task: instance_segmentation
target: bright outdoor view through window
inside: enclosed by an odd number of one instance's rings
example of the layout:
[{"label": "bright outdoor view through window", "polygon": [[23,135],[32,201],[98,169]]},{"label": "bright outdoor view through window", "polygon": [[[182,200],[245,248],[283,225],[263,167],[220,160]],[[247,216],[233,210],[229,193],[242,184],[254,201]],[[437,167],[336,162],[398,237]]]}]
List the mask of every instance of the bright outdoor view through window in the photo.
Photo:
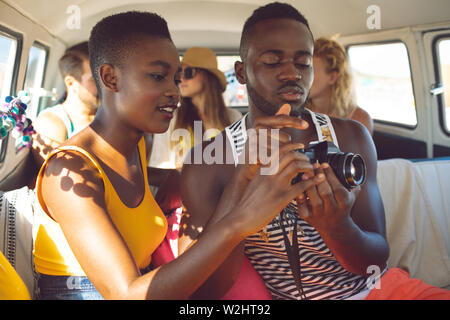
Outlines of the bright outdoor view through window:
[{"label": "bright outdoor view through window", "polygon": [[444,87],[444,92],[443,103],[445,115],[446,123],[446,130],[450,132],[450,39],[447,38],[439,41],[438,46],[439,61],[441,78],[442,83]]},{"label": "bright outdoor view through window", "polygon": [[417,124],[416,110],[411,78],[410,65],[407,51],[404,43],[385,43],[387,44],[355,45],[350,47],[348,51],[351,66],[354,78],[357,100],[358,105],[367,111],[374,119],[412,126]]}]

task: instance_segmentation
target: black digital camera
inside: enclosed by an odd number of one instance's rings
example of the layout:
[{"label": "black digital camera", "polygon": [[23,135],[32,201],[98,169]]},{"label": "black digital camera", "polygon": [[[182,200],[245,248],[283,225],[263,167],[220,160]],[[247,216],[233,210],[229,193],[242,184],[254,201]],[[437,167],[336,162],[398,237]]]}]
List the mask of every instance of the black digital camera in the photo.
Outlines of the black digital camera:
[{"label": "black digital camera", "polygon": [[[350,189],[362,184],[365,181],[366,167],[362,157],[360,155],[351,153],[343,153],[334,143],[327,141],[312,143],[305,149],[298,149],[297,151],[305,154],[309,159],[311,163],[319,162],[320,163],[327,162],[333,170],[339,181],[346,187]],[[300,181],[303,173],[299,173],[290,183],[294,184]]]}]

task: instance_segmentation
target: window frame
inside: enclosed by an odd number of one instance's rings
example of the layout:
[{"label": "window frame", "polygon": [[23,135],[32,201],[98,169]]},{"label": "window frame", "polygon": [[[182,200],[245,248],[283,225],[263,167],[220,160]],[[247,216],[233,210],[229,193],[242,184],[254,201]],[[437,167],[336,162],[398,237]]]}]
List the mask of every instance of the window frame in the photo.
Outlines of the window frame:
[{"label": "window frame", "polygon": [[[48,63],[49,59],[50,51],[50,47],[47,46],[37,40],[36,39],[30,47],[30,51],[27,53],[30,54],[31,48],[34,47],[44,50],[46,55],[45,54],[45,59],[43,69],[43,73],[42,78],[40,83],[40,87],[43,88],[46,79]],[[25,85],[27,77],[28,67],[28,62],[29,58],[28,56],[27,62],[27,66],[25,70],[25,73],[22,86],[22,89],[25,90]],[[36,111],[38,115],[42,109],[41,102],[42,97],[39,97],[39,100],[37,104],[37,109]],[[27,115],[27,117],[31,117],[31,115]]]},{"label": "window frame", "polygon": [[[439,83],[442,84],[442,78],[440,60],[438,54],[438,42],[444,38],[450,40],[450,32],[438,35],[432,40],[432,49],[431,47],[433,61],[432,62],[434,67],[435,83]],[[437,100],[438,107],[439,121],[442,132],[447,136],[450,137],[450,127],[448,128],[447,127],[445,110],[445,105],[444,94],[440,94],[436,96]],[[448,125],[450,126],[450,123]]]},{"label": "window frame", "polygon": [[[16,40],[16,51],[14,61],[13,72],[12,74],[9,95],[16,96],[17,94],[17,86],[21,60],[23,47],[23,35],[8,28],[0,24],[0,35],[3,35],[8,38],[12,38]],[[1,142],[0,153],[0,167],[2,167],[4,163],[6,157],[6,153],[9,139],[9,132]]]},{"label": "window frame", "polygon": [[16,53],[14,61],[13,71],[10,90],[10,95],[16,96],[17,92],[17,85],[20,66],[20,62],[23,48],[23,35],[19,33],[13,31],[7,28],[2,25],[0,25],[0,35],[5,35],[6,37],[13,38],[16,40]]},{"label": "window frame", "polygon": [[376,45],[393,44],[400,43],[405,46],[408,59],[408,63],[410,72],[412,89],[414,101],[414,107],[416,119],[416,125],[410,125],[402,123],[395,122],[373,118],[374,123],[407,129],[413,131],[418,127],[419,123],[419,119],[418,115],[416,94],[415,90],[414,79],[413,71],[411,63],[411,59],[408,45],[402,39],[396,38],[393,39],[377,41],[361,42],[357,42],[345,45],[346,52],[349,62],[349,66],[351,66],[349,52],[349,48],[353,46],[364,45]]}]

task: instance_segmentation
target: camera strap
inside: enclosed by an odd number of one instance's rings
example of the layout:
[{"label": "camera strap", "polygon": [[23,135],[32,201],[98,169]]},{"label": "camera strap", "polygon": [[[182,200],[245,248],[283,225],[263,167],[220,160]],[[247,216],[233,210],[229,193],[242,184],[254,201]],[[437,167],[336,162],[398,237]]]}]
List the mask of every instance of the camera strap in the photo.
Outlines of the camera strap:
[{"label": "camera strap", "polygon": [[296,286],[302,300],[306,300],[306,296],[304,293],[302,284],[301,279],[301,267],[299,255],[298,237],[297,226],[298,217],[295,216],[294,224],[292,232],[292,243],[290,242],[289,237],[284,225],[283,220],[287,221],[284,209],[280,214],[280,218],[279,223],[282,230],[285,246],[289,262],[294,279]]},{"label": "camera strap", "polygon": [[319,113],[314,112],[306,108],[304,109],[309,112],[312,120],[316,128],[318,138],[318,142],[327,141],[333,142],[339,149],[339,147],[336,135],[330,119],[327,115]]}]

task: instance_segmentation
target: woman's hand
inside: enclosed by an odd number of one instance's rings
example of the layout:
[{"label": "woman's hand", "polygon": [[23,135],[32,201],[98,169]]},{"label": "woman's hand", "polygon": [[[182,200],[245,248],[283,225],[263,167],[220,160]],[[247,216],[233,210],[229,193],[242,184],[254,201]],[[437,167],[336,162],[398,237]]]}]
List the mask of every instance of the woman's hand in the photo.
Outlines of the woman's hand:
[{"label": "woman's hand", "polygon": [[266,225],[290,203],[294,199],[304,197],[304,192],[309,189],[321,183],[325,180],[325,174],[319,174],[308,179],[305,179],[295,184],[290,183],[299,173],[311,172],[312,168],[308,158],[304,154],[294,151],[298,148],[298,144],[293,143],[285,145],[280,153],[278,169],[274,174],[268,175],[261,175],[261,169],[257,170],[252,179],[247,185],[239,201],[232,212],[237,216],[238,227],[246,237],[258,231]]}]

